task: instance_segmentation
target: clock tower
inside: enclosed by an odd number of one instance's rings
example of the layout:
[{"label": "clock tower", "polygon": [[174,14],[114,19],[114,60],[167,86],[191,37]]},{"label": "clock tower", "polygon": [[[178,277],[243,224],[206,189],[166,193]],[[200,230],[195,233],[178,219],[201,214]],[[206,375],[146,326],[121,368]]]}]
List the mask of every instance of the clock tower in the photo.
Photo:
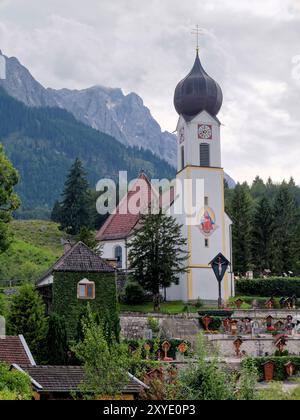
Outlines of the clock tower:
[{"label": "clock tower", "polygon": [[[221,87],[205,71],[201,64],[197,48],[196,60],[193,67],[189,74],[178,84],[175,90],[174,101],[175,108],[179,116],[177,127],[177,136],[178,158],[177,179],[183,187],[182,195],[187,196],[190,208],[195,207],[196,203],[197,219],[196,224],[190,224],[185,214],[173,214],[182,226],[183,234],[187,239],[187,249],[189,256],[186,263],[187,272],[181,275],[179,284],[168,289],[168,298],[172,299],[217,301],[218,297],[218,285],[212,269],[209,264],[220,252],[231,262],[231,220],[225,212],[224,203],[224,173],[221,162],[220,122],[217,115],[222,105],[223,97]],[[234,294],[234,287],[231,273],[233,269],[229,269],[226,273],[222,285],[222,296],[224,301]],[[184,183],[188,179],[192,184]],[[189,192],[185,191],[188,187]]]}]

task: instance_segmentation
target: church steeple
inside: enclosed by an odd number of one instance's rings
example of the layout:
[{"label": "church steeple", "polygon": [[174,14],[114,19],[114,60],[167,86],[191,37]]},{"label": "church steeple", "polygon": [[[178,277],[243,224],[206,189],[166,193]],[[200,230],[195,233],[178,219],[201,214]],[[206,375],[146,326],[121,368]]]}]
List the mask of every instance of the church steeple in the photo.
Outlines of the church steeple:
[{"label": "church steeple", "polygon": [[211,78],[206,72],[202,66],[197,48],[195,63],[191,71],[183,80],[179,82],[175,90],[174,103],[175,108],[179,115],[183,115],[186,120],[191,119],[199,113],[206,110],[211,116],[216,116],[218,113],[222,105],[223,97],[222,91],[218,83]]}]

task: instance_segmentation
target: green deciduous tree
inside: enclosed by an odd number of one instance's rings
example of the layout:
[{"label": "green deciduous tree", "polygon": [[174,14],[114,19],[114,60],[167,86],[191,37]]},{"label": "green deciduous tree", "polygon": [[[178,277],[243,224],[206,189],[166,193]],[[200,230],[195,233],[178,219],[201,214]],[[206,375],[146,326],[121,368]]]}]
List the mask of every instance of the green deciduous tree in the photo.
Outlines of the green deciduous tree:
[{"label": "green deciduous tree", "polygon": [[132,278],[146,290],[153,294],[154,310],[160,310],[160,289],[170,287],[173,283],[177,284],[179,279],[179,274],[185,271],[184,263],[187,258],[187,254],[185,250],[186,240],[182,237],[181,230],[181,226],[177,224],[174,218],[160,213],[158,214],[143,215],[140,220],[141,228],[135,232],[133,239],[130,243],[129,248],[129,255],[130,265],[133,270]]},{"label": "green deciduous tree", "polygon": [[19,181],[19,177],[18,173],[14,168],[10,161],[6,158],[3,147],[0,143],[0,252],[5,251],[8,247],[10,243],[10,237],[8,229],[8,224],[12,217],[12,212],[18,208],[20,204],[19,199],[17,195],[14,191],[14,187],[16,186]]},{"label": "green deciduous tree", "polygon": [[20,372],[16,370],[11,370],[10,366],[0,363],[0,400],[32,400],[32,390],[30,378],[27,374]]},{"label": "green deciduous tree", "polygon": [[49,324],[46,342],[47,359],[47,363],[51,365],[65,365],[68,360],[68,354],[67,356],[68,348],[68,344],[66,327],[64,318],[55,313],[52,313],[49,319]]},{"label": "green deciduous tree", "polygon": [[127,373],[130,364],[129,359],[128,348],[126,344],[120,344],[114,341],[109,345],[106,339],[103,325],[97,323],[94,315],[89,310],[88,317],[84,318],[82,322],[83,335],[83,339],[79,344],[75,345],[73,349],[77,358],[83,363],[85,374],[85,382],[79,387],[84,395],[88,397],[113,396],[119,395],[128,382],[129,378]]},{"label": "green deciduous tree", "polygon": [[13,297],[8,318],[8,330],[10,335],[16,335],[23,334],[34,356],[34,357],[42,361],[47,331],[47,319],[45,315],[45,306],[39,294],[31,284],[25,284],[19,288],[19,293]]},{"label": "green deciduous tree", "polygon": [[82,227],[91,227],[92,222],[91,213],[91,195],[88,183],[86,179],[86,174],[79,159],[76,159],[70,171],[66,181],[63,196],[63,200],[61,204],[61,229],[73,235],[77,235]]},{"label": "green deciduous tree", "polygon": [[6,311],[6,307],[4,297],[1,293],[0,296],[0,316],[4,316]]},{"label": "green deciduous tree", "polygon": [[180,399],[187,400],[191,399],[196,400],[230,400],[234,399],[234,389],[232,381],[228,374],[220,365],[216,356],[209,354],[210,358],[209,363],[207,360],[208,355],[205,346],[205,341],[204,336],[200,335],[197,342],[196,361],[192,362],[187,368],[179,372],[179,381],[180,385],[179,390],[179,395]]},{"label": "green deciduous tree", "polygon": [[212,352],[211,348],[207,348],[204,335],[199,335],[196,348],[196,353],[190,363],[186,368],[180,370],[178,380],[177,399],[188,400],[255,400],[257,397],[255,389],[258,377],[257,370],[254,363],[250,363],[244,364],[239,377],[234,374],[230,373],[226,367],[220,363],[219,355],[217,351]]}]

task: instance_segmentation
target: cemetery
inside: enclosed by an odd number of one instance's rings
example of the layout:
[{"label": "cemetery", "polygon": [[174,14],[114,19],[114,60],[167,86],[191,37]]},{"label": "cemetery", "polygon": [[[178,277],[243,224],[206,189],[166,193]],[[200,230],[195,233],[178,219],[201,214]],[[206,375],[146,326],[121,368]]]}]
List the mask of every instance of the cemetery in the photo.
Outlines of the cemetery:
[{"label": "cemetery", "polygon": [[257,368],[260,381],[278,380],[282,381],[300,374],[300,311],[297,307],[298,302],[296,296],[280,298],[280,309],[274,309],[275,301],[273,297],[266,299],[264,308],[258,307],[255,299],[252,309],[241,309],[243,302],[239,297],[234,301],[236,308],[208,309],[202,309],[196,313],[188,313],[173,315],[162,314],[122,313],[121,318],[122,335],[127,339],[130,347],[134,351],[138,342],[143,343],[143,356],[147,359],[152,358],[168,365],[170,364],[178,368],[183,367],[193,355],[199,333],[204,336],[207,349],[213,354],[217,354],[221,363],[225,363],[229,369],[240,369],[245,362],[252,358]]}]

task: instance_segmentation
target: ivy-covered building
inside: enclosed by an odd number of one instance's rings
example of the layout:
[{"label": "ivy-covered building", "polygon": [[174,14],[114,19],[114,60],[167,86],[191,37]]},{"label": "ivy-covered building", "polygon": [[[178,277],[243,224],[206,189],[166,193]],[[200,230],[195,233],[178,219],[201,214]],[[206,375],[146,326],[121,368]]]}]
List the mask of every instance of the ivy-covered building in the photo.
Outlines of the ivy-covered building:
[{"label": "ivy-covered building", "polygon": [[105,322],[112,332],[118,335],[119,319],[117,306],[116,285],[115,269],[83,243],[80,242],[66,249],[64,254],[39,280],[36,287],[42,296],[46,306],[48,314],[55,313],[65,318],[69,340],[75,338],[78,331],[80,319],[85,312],[89,302],[92,311],[98,314],[99,318]]}]

